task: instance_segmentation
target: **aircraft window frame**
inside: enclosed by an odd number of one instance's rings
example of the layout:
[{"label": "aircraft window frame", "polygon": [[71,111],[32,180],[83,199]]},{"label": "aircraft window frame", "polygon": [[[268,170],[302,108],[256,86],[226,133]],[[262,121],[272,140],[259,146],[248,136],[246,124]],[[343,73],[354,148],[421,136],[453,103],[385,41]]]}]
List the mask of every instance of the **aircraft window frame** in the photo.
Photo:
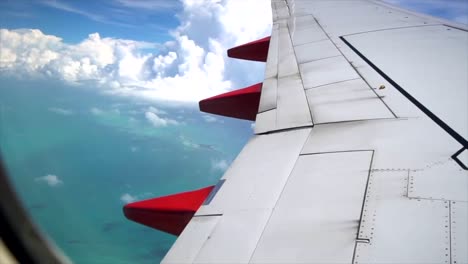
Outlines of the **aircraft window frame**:
[{"label": "aircraft window frame", "polygon": [[52,264],[59,263],[72,263],[55,245],[52,241],[51,241],[42,233],[26,211],[17,196],[13,186],[9,180],[6,169],[0,156],[0,237],[6,247],[18,263],[48,263]]}]

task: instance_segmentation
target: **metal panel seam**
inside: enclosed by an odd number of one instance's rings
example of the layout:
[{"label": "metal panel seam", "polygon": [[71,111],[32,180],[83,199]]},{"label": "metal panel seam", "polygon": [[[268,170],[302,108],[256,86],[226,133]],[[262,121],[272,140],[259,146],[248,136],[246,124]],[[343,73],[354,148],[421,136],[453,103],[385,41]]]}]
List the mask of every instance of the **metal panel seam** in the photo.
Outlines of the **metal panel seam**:
[{"label": "metal panel seam", "polygon": [[[280,129],[276,129],[263,132],[255,134],[258,135],[263,135],[275,133],[285,132],[295,130],[301,129],[310,128],[314,127],[314,124],[310,125],[301,126],[286,128]],[[273,109],[271,110],[275,110],[277,109]]]},{"label": "metal panel seam", "polygon": [[205,240],[199,249],[197,253],[193,259],[192,263],[194,263],[197,259],[208,240],[211,234],[212,234],[215,229],[216,231],[217,226],[220,225],[222,216],[222,214],[219,215],[215,214],[213,215],[205,215],[208,216],[219,216],[220,218],[216,223],[216,225],[211,229],[210,234],[208,237],[208,239]]},{"label": "metal panel seam", "polygon": [[325,84],[316,86],[309,88],[305,88],[305,90],[313,89],[318,88],[329,85],[337,84],[339,83],[351,81],[355,80],[359,80],[363,78],[351,78],[353,79],[348,79],[335,82]]},{"label": "metal panel seam", "polygon": [[342,55],[344,58],[355,72],[360,76],[363,81],[367,84],[369,88],[380,100],[387,108],[392,114],[395,118],[398,118],[394,112],[392,110],[384,101],[375,91],[368,82],[361,74],[353,65],[344,54],[338,47],[335,42],[331,39],[329,35],[324,29],[317,19],[312,15],[317,24],[322,30],[324,33],[333,44],[336,48]]},{"label": "metal panel seam", "polygon": [[343,35],[341,36],[350,36],[362,34],[369,33],[377,32],[382,31],[396,30],[401,29],[413,28],[422,27],[437,26],[444,25],[441,23],[437,23],[435,24],[431,24],[417,25],[398,27],[388,28],[372,30],[359,32]]},{"label": "metal panel seam", "polygon": [[[314,120],[310,106],[307,100],[307,95],[305,91],[304,84],[301,72],[299,69],[299,65],[296,53],[295,47],[293,44],[293,40],[291,36],[290,27],[289,29],[289,24],[286,24],[286,28],[287,28],[290,41],[291,41],[292,47],[296,61],[296,62],[298,69],[298,74],[301,80],[302,88],[303,88],[302,90],[304,94],[304,98],[306,101],[307,107],[308,107],[311,120],[312,126],[314,125]],[[315,17],[314,18],[315,20]],[[301,150],[302,152],[302,149]]]},{"label": "metal panel seam", "polygon": [[366,197],[368,192],[370,177],[371,177],[373,160],[375,152],[375,150],[372,150],[371,160],[370,162],[367,180],[366,183],[361,211],[358,228],[356,236],[356,240],[354,249],[351,263],[355,263],[356,252],[358,243],[369,243],[371,239],[364,238],[360,238],[361,227],[361,223],[363,219],[364,208],[365,208],[367,197]]},{"label": "metal panel seam", "polygon": [[451,214],[452,214],[451,210],[451,205],[452,201],[449,201],[448,203],[449,215],[448,213],[449,219],[449,249],[450,257],[449,255],[450,263],[452,263],[452,218]]},{"label": "metal panel seam", "polygon": [[300,156],[312,155],[323,154],[341,153],[354,152],[362,152],[375,151],[372,149],[355,149],[351,150],[345,150],[335,151],[317,152],[305,153],[301,153]]},{"label": "metal panel seam", "polygon": [[374,120],[396,120],[394,119],[406,120],[406,118],[370,118],[366,119],[362,119],[352,120],[336,121],[328,122],[318,123],[314,125],[319,125],[336,124],[345,123],[356,122],[360,122]]},{"label": "metal panel seam", "polygon": [[312,130],[310,128],[309,134],[305,139],[301,148],[297,156],[296,160],[291,168],[291,170],[288,175],[286,182],[284,184],[282,189],[277,198],[277,200],[271,211],[267,221],[257,241],[257,243],[249,259],[249,263],[250,263],[257,249],[258,245],[258,243],[262,237],[264,233],[266,228],[268,225],[270,221],[274,211],[281,197],[293,171],[296,165],[302,151],[307,142]]}]

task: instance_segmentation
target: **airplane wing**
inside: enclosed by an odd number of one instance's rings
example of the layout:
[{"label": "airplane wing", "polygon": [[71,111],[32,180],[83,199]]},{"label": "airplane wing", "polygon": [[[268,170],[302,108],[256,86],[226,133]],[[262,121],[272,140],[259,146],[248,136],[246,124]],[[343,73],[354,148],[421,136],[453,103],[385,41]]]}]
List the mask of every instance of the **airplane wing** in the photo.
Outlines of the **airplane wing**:
[{"label": "airplane wing", "polygon": [[446,21],[410,12],[376,1],[272,0],[273,22],[272,36],[231,49],[228,53],[231,57],[266,61],[265,79],[262,83],[200,101],[200,110],[233,117],[255,120],[255,134],[231,165],[217,185],[195,191],[129,204],[123,209],[128,218],[179,236],[162,263],[468,263],[467,223],[468,205],[468,103],[468,32],[466,28]]}]

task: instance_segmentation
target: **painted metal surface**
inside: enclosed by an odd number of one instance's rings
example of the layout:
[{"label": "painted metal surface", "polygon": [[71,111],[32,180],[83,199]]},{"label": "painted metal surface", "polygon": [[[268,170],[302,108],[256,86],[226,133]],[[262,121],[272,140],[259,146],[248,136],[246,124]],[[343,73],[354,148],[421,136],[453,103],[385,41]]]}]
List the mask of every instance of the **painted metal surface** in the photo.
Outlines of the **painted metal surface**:
[{"label": "painted metal surface", "polygon": [[322,40],[314,42],[302,44],[295,47],[295,50],[298,62],[300,64],[321,59],[340,56],[341,54],[330,40],[326,39],[327,40]]},{"label": "painted metal surface", "polygon": [[284,129],[292,127],[311,126],[312,122],[306,97],[300,76],[296,75],[297,76],[290,76],[286,78],[282,78],[278,80],[277,107],[276,129]]},{"label": "painted metal surface", "polygon": [[359,239],[356,244],[354,263],[450,263],[450,210],[448,201],[423,199],[411,199],[407,198],[408,186],[408,171],[385,171],[373,170],[369,179],[364,206],[363,216],[360,226]]},{"label": "painted metal surface", "polygon": [[308,140],[301,153],[316,153],[340,151],[373,149],[377,151],[374,158],[374,168],[378,169],[401,170],[416,170],[423,169],[436,162],[445,161],[460,147],[459,143],[454,140],[446,132],[434,125],[432,121],[422,118],[411,118],[405,119],[394,119],[368,120],[349,122],[345,122],[317,125],[314,127]]},{"label": "painted metal surface", "polygon": [[276,108],[271,110],[270,110],[260,113],[257,114],[255,125],[255,133],[258,134],[264,133],[276,129]]},{"label": "painted metal surface", "polygon": [[[248,263],[252,254],[256,247],[259,238],[271,213],[271,209],[257,209],[253,210],[246,210],[224,213],[213,230],[208,239],[200,250],[194,262],[202,264],[209,263],[217,264],[226,263]],[[226,242],[226,239],[230,240],[226,246],[219,246]]]},{"label": "painted metal surface", "polygon": [[309,107],[315,124],[336,122],[358,120],[376,119],[383,118],[394,118],[392,113],[375,93],[361,78],[357,79],[326,85],[306,90]]},{"label": "painted metal surface", "polygon": [[372,155],[372,151],[362,151],[307,155],[300,156],[278,202],[252,257],[251,263],[351,263],[353,254],[360,215]]},{"label": "painted metal surface", "polygon": [[[467,102],[468,94],[468,79],[466,75],[468,71],[468,33],[461,30],[441,25],[387,30],[345,36],[348,41],[371,61],[417,100],[463,137],[468,137],[468,106]],[[378,50],[376,49],[373,40],[379,40]],[[399,67],[405,63],[410,63],[411,67]]]},{"label": "painted metal surface", "polygon": [[123,209],[125,215],[128,219],[158,230],[175,235],[180,235],[198,209],[213,189],[214,185],[197,190],[191,191],[164,196],[126,204]]},{"label": "painted metal surface", "polygon": [[254,121],[259,108],[260,96],[262,88],[262,83],[258,83],[247,87],[217,95],[200,101],[199,106],[200,111],[208,113],[241,119],[251,120]]},{"label": "painted metal surface", "polygon": [[226,181],[220,189],[209,205],[202,205],[195,215],[204,215],[221,214],[232,211],[251,209],[272,209],[276,202],[307,138],[311,129],[299,129],[280,133],[254,136],[245,147],[226,172],[223,177]]},{"label": "painted metal surface", "polygon": [[460,201],[468,202],[468,172],[460,167],[456,162],[451,159],[447,159],[447,160],[428,165],[427,167],[410,173],[409,185],[410,185],[408,196],[412,198],[433,199]]},{"label": "painted metal surface", "polygon": [[450,204],[451,218],[450,216],[451,226],[451,258],[453,264],[463,264],[468,263],[468,224],[468,203],[464,202],[460,202],[452,201]]},{"label": "painted metal surface", "polygon": [[265,62],[267,60],[268,52],[270,37],[267,37],[251,42],[232,48],[227,51],[228,57],[248,60]]},{"label": "painted metal surface", "polygon": [[[328,38],[321,28],[315,22],[304,28],[298,26],[295,30],[291,30],[291,36],[294,47],[295,46],[301,45],[318,41],[327,40],[328,40]],[[311,17],[313,16],[309,16],[307,17]]]},{"label": "painted metal surface", "polygon": [[279,40],[279,52],[278,50],[279,55],[278,66],[278,78],[281,78],[293,75],[297,75],[299,72],[295,54],[287,26],[285,24],[281,25],[280,23],[278,36]]},{"label": "painted metal surface", "polygon": [[260,113],[270,110],[275,109],[277,106],[277,79],[275,78],[267,78],[269,79],[265,79],[263,83],[260,97],[260,101],[258,111]]},{"label": "painted metal surface", "polygon": [[308,89],[320,86],[359,78],[359,76],[342,56],[332,57],[306,63],[300,64],[300,70],[305,89]]},{"label": "painted metal surface", "polygon": [[200,250],[204,244],[209,238],[212,232],[219,220],[220,220],[221,216],[205,216],[201,217],[193,217],[192,219],[173,245],[171,249],[164,258],[161,263],[168,264],[193,263]]},{"label": "painted metal surface", "polygon": [[272,78],[276,78],[278,73],[278,50],[279,46],[278,39],[279,25],[275,23],[272,27],[272,34],[270,38],[270,42],[268,52],[267,60],[265,68],[265,79]]},{"label": "painted metal surface", "polygon": [[298,10],[302,9],[303,14],[305,9],[316,18],[322,25],[326,26],[326,30],[332,39],[345,35],[361,32],[366,32],[385,29],[390,29],[402,27],[421,26],[438,23],[439,21],[422,16],[417,16],[405,11],[387,7],[380,4],[376,4],[371,1],[361,0],[344,1],[340,0],[320,1],[301,0],[296,0],[294,9],[290,10],[294,14],[294,10]]}]

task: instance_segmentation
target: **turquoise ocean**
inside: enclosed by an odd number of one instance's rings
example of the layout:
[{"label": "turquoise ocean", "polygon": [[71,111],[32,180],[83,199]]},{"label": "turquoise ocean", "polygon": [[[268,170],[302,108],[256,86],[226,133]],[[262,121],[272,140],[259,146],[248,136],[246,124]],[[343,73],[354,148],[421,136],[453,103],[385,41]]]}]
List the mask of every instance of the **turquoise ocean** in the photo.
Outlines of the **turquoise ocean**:
[{"label": "turquoise ocean", "polygon": [[[188,106],[149,102],[141,99],[109,95],[90,84],[66,85],[62,82],[49,80],[22,80],[12,77],[0,76],[0,151],[14,185],[27,210],[40,227],[63,251],[75,263],[93,264],[146,263],[159,263],[177,237],[126,220],[122,212],[124,201],[145,199],[204,187],[215,184],[224,172],[226,165],[231,163],[252,135],[251,122],[219,117],[214,120],[199,112],[196,105]],[[145,117],[145,113],[151,106],[158,109],[158,116],[178,121],[178,123],[156,128]]]}]

